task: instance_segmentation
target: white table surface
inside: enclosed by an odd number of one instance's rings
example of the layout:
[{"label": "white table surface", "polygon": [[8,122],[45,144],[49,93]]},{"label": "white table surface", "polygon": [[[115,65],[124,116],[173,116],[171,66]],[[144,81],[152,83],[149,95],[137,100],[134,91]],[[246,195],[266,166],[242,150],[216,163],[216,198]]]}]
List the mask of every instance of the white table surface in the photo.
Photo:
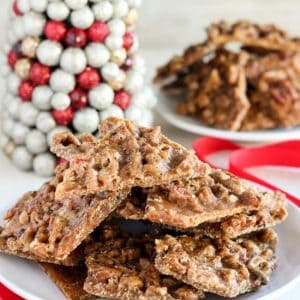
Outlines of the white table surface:
[{"label": "white table surface", "polygon": [[[240,18],[249,18],[261,22],[277,22],[294,34],[300,33],[299,19],[300,1],[296,0],[274,0],[270,1],[253,0],[249,1],[231,0],[224,1],[220,0],[191,0],[187,1],[177,0],[144,0],[144,4],[141,10],[139,32],[143,54],[146,59],[149,68],[148,77],[152,76],[156,67],[167,60],[173,54],[180,51],[185,46],[200,39],[203,35],[203,26],[210,22],[225,18],[231,21]],[[16,199],[23,193],[31,189],[38,188],[44,180],[30,173],[22,173],[13,166],[1,152],[0,157],[0,185],[1,205],[5,206],[5,199]],[[252,171],[257,175],[267,179],[293,194],[300,197],[299,183],[300,179],[300,170],[269,168],[259,168]],[[196,136],[172,127],[167,124],[160,118],[156,117],[156,123],[161,125],[166,135],[189,148]],[[4,43],[8,16],[7,9],[11,0],[2,0],[0,4],[0,46]],[[300,285],[277,299],[281,300],[285,299],[294,300],[300,299]],[[226,154],[213,156],[212,160],[222,166],[226,165]],[[0,97],[4,89],[3,82],[0,81]]]}]

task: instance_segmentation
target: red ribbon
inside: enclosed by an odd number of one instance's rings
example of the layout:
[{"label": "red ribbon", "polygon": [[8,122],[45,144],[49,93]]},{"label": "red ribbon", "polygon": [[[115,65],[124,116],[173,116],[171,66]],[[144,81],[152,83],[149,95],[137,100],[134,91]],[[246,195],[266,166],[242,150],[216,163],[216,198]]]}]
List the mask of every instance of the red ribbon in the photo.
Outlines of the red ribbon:
[{"label": "red ribbon", "polygon": [[0,300],[22,300],[22,298],[21,298],[12,292],[4,286],[5,285],[0,284]]},{"label": "red ribbon", "polygon": [[279,188],[274,185],[251,174],[246,171],[247,168],[261,166],[271,166],[300,167],[300,140],[295,140],[263,146],[244,148],[232,142],[226,140],[210,137],[196,139],[193,143],[193,147],[199,159],[212,165],[211,163],[207,161],[207,156],[220,151],[231,151],[229,158],[229,171],[238,176],[264,186],[272,190],[278,190],[284,193],[288,199],[300,207],[300,199]]}]

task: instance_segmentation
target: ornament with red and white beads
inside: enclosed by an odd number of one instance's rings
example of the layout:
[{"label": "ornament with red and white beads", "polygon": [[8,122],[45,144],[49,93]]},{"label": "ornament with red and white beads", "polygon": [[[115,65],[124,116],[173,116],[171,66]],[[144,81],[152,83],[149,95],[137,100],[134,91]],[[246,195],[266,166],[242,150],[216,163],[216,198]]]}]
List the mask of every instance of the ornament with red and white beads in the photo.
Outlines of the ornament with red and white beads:
[{"label": "ornament with red and white beads", "polygon": [[49,151],[53,137],[57,133],[66,131],[97,134],[99,122],[111,116],[126,117],[146,126],[152,119],[151,109],[155,103],[154,96],[144,88],[144,62],[135,54],[138,48],[138,41],[134,30],[137,19],[137,8],[140,4],[141,0],[14,0],[12,11],[14,16],[8,31],[8,42],[4,44],[4,56],[0,57],[1,73],[6,76],[8,95],[5,99],[2,127],[3,134],[1,148],[21,170],[32,170],[42,176],[52,176],[57,160]]}]

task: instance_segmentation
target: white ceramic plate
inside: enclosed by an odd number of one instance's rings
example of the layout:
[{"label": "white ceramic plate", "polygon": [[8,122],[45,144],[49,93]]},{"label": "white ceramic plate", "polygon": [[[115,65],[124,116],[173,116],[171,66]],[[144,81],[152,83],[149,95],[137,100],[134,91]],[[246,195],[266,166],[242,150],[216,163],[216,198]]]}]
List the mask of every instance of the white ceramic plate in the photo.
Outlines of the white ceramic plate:
[{"label": "white ceramic plate", "polygon": [[[279,226],[276,230],[278,232],[280,240],[279,249],[279,268],[274,272],[271,283],[267,286],[262,288],[256,292],[239,297],[238,299],[249,300],[264,300],[279,299],[280,295],[284,295],[282,299],[298,284],[300,284],[300,253],[299,249],[300,233],[300,228],[299,224],[300,216],[300,210],[290,203],[289,208],[289,217],[285,223]],[[36,263],[15,257],[1,254],[0,257],[0,281],[17,294],[28,300],[66,300],[61,292],[43,272]],[[44,180],[30,173],[22,173],[12,166],[9,161],[0,154],[0,217],[2,217],[9,207],[13,205],[18,197],[28,190],[38,188]],[[218,297],[208,296],[208,299],[222,299]]]},{"label": "white ceramic plate", "polygon": [[169,123],[176,127],[192,133],[201,135],[210,136],[226,139],[237,141],[248,142],[271,142],[287,140],[300,138],[300,126],[292,129],[277,129],[267,130],[248,132],[234,132],[226,130],[218,129],[211,128],[201,124],[198,120],[190,116],[183,116],[176,114],[176,105],[180,99],[176,96],[169,96],[165,94],[158,89],[155,89],[158,97],[158,103],[156,107],[157,112]]}]

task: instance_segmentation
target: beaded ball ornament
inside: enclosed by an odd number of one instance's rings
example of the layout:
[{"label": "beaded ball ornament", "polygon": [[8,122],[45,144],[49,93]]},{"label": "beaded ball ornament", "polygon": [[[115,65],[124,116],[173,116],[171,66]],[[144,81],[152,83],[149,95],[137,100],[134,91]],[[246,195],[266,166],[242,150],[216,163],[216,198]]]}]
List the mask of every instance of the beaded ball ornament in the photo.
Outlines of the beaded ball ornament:
[{"label": "beaded ball ornament", "polygon": [[1,71],[7,83],[7,92],[2,107],[2,132],[0,146],[17,167],[25,171],[34,170],[38,175],[51,176],[58,161],[49,151],[54,134],[67,130],[77,133],[97,133],[98,124],[109,116],[124,117],[144,126],[150,126],[153,120],[152,109],[156,103],[156,99],[151,89],[145,86],[144,79],[145,68],[143,59],[137,55],[138,42],[135,30],[138,15],[136,11],[142,0],[15,0],[12,7],[12,16],[8,32],[8,41],[4,48],[4,55],[1,62]]}]

